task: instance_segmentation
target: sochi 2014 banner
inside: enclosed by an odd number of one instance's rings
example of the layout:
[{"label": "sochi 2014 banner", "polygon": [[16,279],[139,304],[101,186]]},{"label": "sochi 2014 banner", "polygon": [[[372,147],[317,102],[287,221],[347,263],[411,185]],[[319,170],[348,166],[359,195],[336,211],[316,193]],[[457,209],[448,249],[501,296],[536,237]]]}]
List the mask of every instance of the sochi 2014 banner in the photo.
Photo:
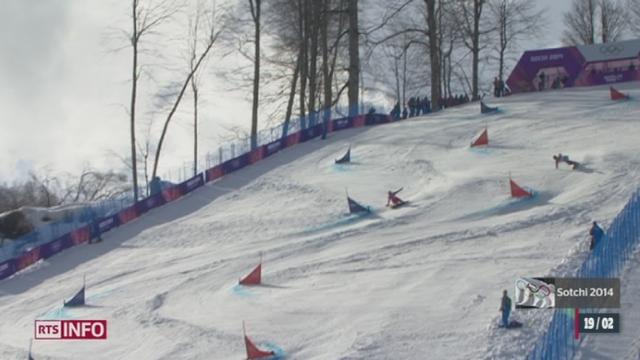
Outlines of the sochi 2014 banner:
[{"label": "sochi 2014 banner", "polygon": [[195,176],[177,185],[179,186],[183,194],[186,194],[204,185],[204,180],[203,175],[204,174],[200,173]]},{"label": "sochi 2014 banner", "polygon": [[158,193],[148,197],[142,200],[138,201],[135,205],[135,209],[138,216],[139,216],[154,208],[164,205],[167,202],[164,197],[162,193]]},{"label": "sochi 2014 banner", "polygon": [[50,242],[43,245],[41,249],[41,257],[44,259],[48,258],[74,245],[73,244],[70,234],[65,234],[65,235]]},{"label": "sochi 2014 banner", "polygon": [[135,206],[131,206],[122,210],[117,214],[120,225],[123,225],[133,220],[138,217],[138,215],[136,211]]},{"label": "sochi 2014 banner", "polygon": [[263,155],[265,158],[274,154],[282,149],[286,144],[282,140],[278,140],[264,145]]},{"label": "sochi 2014 banner", "polygon": [[224,174],[222,165],[217,165],[205,171],[206,177],[206,182],[209,182],[217,179],[223,176]]},{"label": "sochi 2014 banner", "polygon": [[576,47],[566,47],[560,48],[526,51],[522,56],[507,80],[507,84],[512,93],[534,91],[538,91],[538,82],[540,74],[544,73],[546,69],[557,69],[562,68],[567,77],[566,86],[573,86],[574,82],[578,77],[586,60]]},{"label": "sochi 2014 banner", "polygon": [[368,126],[373,125],[377,125],[386,123],[391,122],[391,118],[389,115],[381,114],[368,114],[366,115],[365,116],[365,124]]},{"label": "sochi 2014 banner", "polygon": [[35,263],[41,259],[40,250],[41,252],[41,247],[36,247],[26,252],[22,255],[17,258],[15,264],[15,271],[19,271]]},{"label": "sochi 2014 banner", "polygon": [[319,136],[322,132],[322,124],[318,124],[316,125],[308,128],[301,131],[300,134],[300,142],[305,142],[309,140]]},{"label": "sochi 2014 banner", "polygon": [[330,122],[331,126],[331,131],[337,131],[353,127],[353,118],[346,117],[344,118],[335,119]]},{"label": "sochi 2014 banner", "polygon": [[249,153],[246,153],[227,161],[222,164],[223,169],[225,174],[228,174],[234,171],[236,171],[248,165],[249,163]]},{"label": "sochi 2014 banner", "polygon": [[97,221],[97,227],[99,232],[102,233],[106,232],[110,230],[115,227],[119,226],[118,217],[117,215],[114,215]]},{"label": "sochi 2014 banner", "polygon": [[4,262],[0,263],[0,280],[8,277],[14,274],[15,272],[15,259],[11,259]]}]

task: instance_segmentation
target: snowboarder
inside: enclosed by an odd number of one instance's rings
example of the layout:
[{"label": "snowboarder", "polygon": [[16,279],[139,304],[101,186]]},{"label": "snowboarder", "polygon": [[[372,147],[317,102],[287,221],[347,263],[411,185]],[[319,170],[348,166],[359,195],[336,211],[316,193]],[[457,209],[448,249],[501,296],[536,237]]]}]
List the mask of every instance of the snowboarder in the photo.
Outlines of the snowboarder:
[{"label": "snowboarder", "polygon": [[403,188],[401,188],[395,191],[388,191],[388,200],[386,205],[387,207],[392,206],[390,207],[395,208],[405,204],[406,202],[398,197],[397,194],[403,190]]},{"label": "snowboarder", "polygon": [[595,246],[602,238],[605,234],[603,229],[598,225],[596,221],[593,221],[592,226],[589,232],[589,233],[591,237],[590,246],[590,250],[593,250]]},{"label": "snowboarder", "polygon": [[503,295],[501,301],[501,305],[499,309],[502,313],[502,327],[507,328],[509,327],[509,316],[511,311],[511,307],[512,305],[511,300],[508,296],[507,290],[503,290]]},{"label": "snowboarder", "polygon": [[555,165],[556,169],[557,169],[560,162],[564,162],[568,164],[568,165],[572,167],[572,170],[576,170],[579,165],[579,163],[571,160],[570,161],[569,156],[559,153],[558,155],[554,155],[553,158],[555,161]]}]

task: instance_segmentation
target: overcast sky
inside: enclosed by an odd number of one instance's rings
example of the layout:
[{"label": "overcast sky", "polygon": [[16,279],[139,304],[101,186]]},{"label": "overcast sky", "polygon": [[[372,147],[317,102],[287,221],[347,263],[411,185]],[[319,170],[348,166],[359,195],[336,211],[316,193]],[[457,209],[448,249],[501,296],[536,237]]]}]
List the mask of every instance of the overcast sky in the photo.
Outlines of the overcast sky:
[{"label": "overcast sky", "polygon": [[[130,50],[112,52],[118,43],[113,37],[115,28],[125,28],[128,23],[129,0],[3,0],[0,15],[0,142],[0,182],[9,182],[22,177],[31,170],[47,167],[56,172],[63,171],[77,172],[82,166],[123,169],[123,164],[110,152],[115,152],[125,157],[128,152],[128,121],[125,109],[129,98]],[[249,124],[250,105],[243,94],[229,92],[226,83],[214,75],[218,72],[233,71],[233,67],[212,69],[214,65],[210,63],[206,79],[207,97],[201,125],[201,148],[215,151],[221,131],[220,124],[238,122]],[[192,140],[188,116],[178,116],[163,156],[164,170],[180,166],[191,158]],[[560,45],[560,34],[562,30],[562,14],[570,4],[570,0],[537,0],[538,6],[546,8],[549,25],[531,47],[552,47]],[[145,118],[155,117],[144,113]]]}]

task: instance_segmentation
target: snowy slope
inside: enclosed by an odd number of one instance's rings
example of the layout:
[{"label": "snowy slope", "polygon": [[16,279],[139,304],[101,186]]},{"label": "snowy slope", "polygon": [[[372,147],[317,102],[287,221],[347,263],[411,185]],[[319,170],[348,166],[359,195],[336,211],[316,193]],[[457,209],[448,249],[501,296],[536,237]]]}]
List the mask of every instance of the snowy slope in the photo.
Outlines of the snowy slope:
[{"label": "snowy slope", "polygon": [[[525,323],[524,329],[503,334],[496,326],[501,289],[512,289],[515,277],[564,274],[579,262],[587,248],[586,232],[592,218],[608,224],[640,182],[638,150],[640,102],[609,102],[606,87],[521,95],[490,102],[503,110],[498,114],[481,116],[475,103],[432,116],[364,129],[354,129],[332,134],[330,141],[316,140],[291,148],[196,191],[180,201],[155,210],[134,223],[108,233],[101,244],[71,249],[14,278],[0,282],[0,358],[24,358],[35,318],[67,318],[108,319],[109,340],[89,342],[34,341],[33,350],[38,359],[243,359],[242,320],[246,321],[248,333],[256,342],[285,354],[288,359],[445,359],[522,358],[548,320],[544,313],[513,314]],[[88,308],[61,310],[62,299],[70,296],[80,287],[83,274],[87,274]],[[263,280],[267,285],[255,288],[238,287],[236,281],[254,267],[262,252],[264,260]],[[560,151],[585,164],[583,171],[555,170],[551,156]],[[537,196],[528,200],[509,199],[508,173],[521,185],[534,189]],[[371,217],[348,216],[345,188],[354,199],[375,209]],[[385,208],[387,190],[405,187],[399,195],[412,205],[394,210]],[[488,125],[491,148],[471,150],[468,145]],[[332,162],[345,151],[351,143],[353,165],[338,166]],[[620,87],[640,99],[637,82]]]}]

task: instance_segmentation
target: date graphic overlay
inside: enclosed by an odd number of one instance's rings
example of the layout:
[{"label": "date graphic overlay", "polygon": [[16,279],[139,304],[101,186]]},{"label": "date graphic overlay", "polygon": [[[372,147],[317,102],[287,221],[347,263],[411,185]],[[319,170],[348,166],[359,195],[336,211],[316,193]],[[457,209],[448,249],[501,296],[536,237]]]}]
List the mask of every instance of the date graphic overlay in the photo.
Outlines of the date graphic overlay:
[{"label": "date graphic overlay", "polygon": [[34,338],[37,340],[107,340],[107,320],[36,320],[34,330],[35,334]]},{"label": "date graphic overlay", "polygon": [[[533,277],[520,277],[515,282],[515,308],[520,309],[540,309],[561,308],[574,310],[574,338],[579,339],[580,333],[620,333],[620,313],[598,313],[596,309],[603,309],[620,308],[620,280],[616,278],[555,278]],[[597,312],[589,313],[580,313],[581,308],[593,309]]]},{"label": "date graphic overlay", "polygon": [[620,333],[620,317],[618,313],[583,313],[579,315],[579,332],[584,333]]}]

